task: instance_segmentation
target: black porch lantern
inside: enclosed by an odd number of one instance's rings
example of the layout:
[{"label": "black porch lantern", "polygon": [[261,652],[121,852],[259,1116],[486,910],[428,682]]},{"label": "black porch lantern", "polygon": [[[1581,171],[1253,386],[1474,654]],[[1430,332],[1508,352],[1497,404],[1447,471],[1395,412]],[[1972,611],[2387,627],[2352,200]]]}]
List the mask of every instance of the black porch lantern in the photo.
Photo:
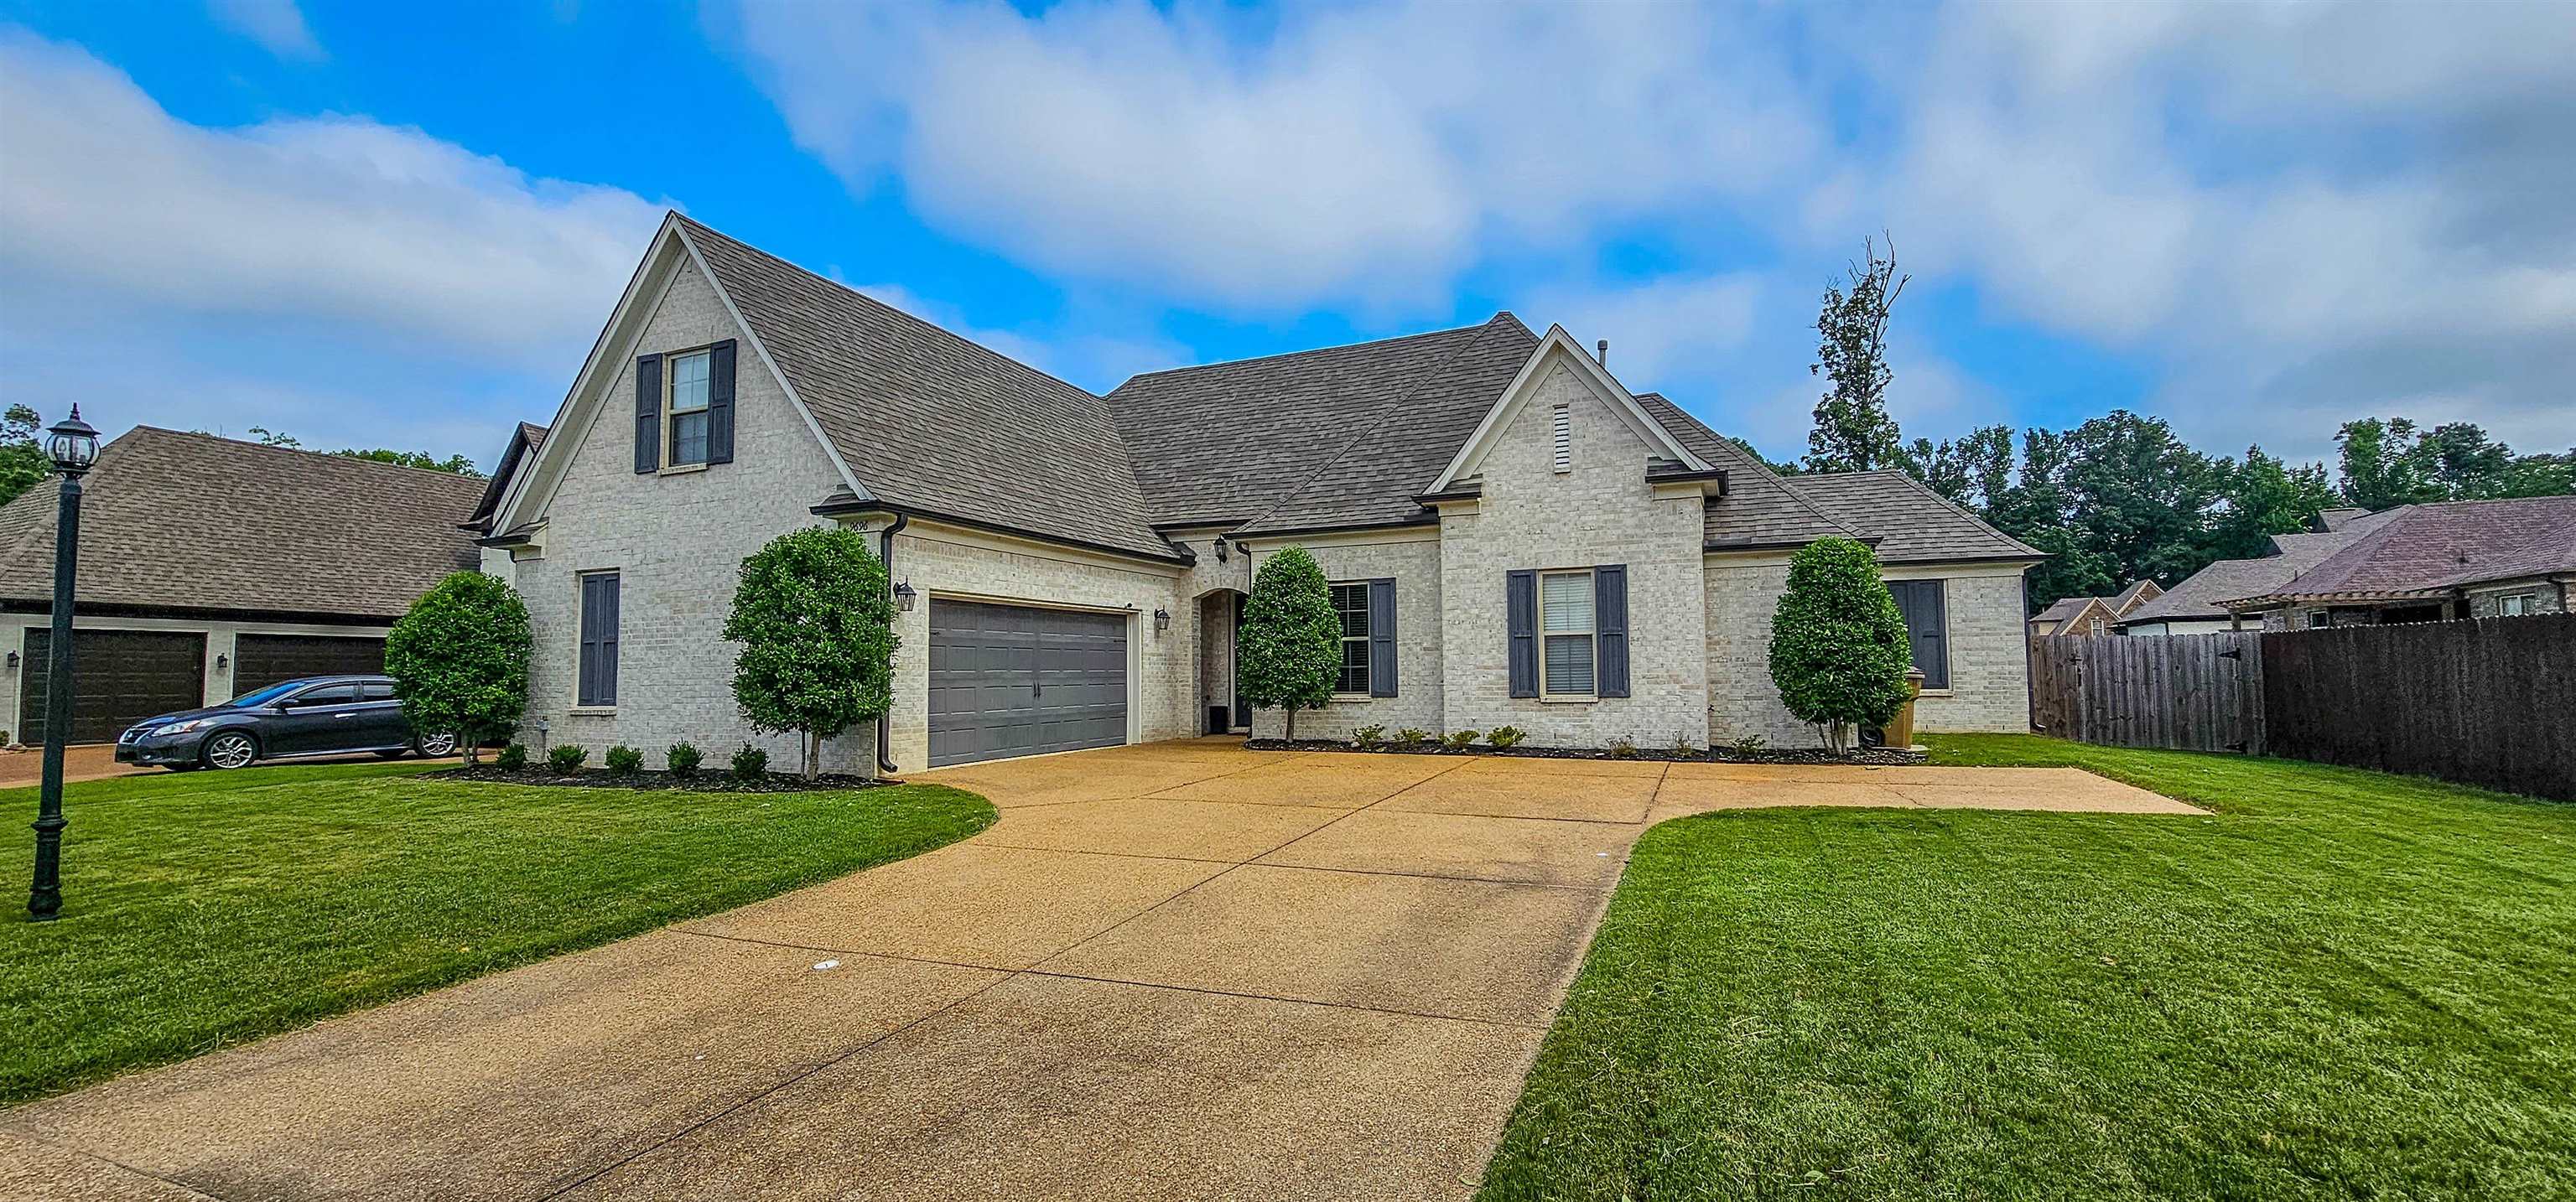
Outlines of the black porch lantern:
[{"label": "black porch lantern", "polygon": [[33,824],[37,839],[28,911],[32,922],[56,919],[61,905],[59,864],[61,833],[68,824],[62,813],[64,758],[74,690],[73,615],[78,547],[78,524],[83,476],[95,462],[98,452],[97,431],[80,419],[76,403],[66,418],[47,430],[47,451],[61,477],[55,545],[55,564],[39,816]]}]

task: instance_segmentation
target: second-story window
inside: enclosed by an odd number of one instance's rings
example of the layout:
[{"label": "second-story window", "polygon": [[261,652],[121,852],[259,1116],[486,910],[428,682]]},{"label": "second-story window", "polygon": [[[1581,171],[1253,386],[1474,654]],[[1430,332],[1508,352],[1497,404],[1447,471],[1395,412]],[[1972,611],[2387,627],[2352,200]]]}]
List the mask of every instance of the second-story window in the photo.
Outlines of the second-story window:
[{"label": "second-story window", "polygon": [[666,461],[672,467],[707,464],[709,457],[709,413],[711,354],[707,351],[671,356],[668,362],[668,399],[666,421],[669,443]]}]

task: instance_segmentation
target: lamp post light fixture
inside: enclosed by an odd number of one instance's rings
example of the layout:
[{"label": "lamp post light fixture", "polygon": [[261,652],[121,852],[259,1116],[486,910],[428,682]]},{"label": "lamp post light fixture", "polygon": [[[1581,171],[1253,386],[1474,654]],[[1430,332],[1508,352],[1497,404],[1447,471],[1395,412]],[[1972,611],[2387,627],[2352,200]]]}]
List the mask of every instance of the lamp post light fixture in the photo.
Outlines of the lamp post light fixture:
[{"label": "lamp post light fixture", "polygon": [[98,432],[80,419],[76,403],[67,418],[48,429],[47,450],[60,476],[45,725],[39,816],[32,826],[37,836],[33,879],[28,906],[31,921],[50,921],[58,916],[61,904],[59,869],[61,832],[68,824],[62,813],[64,758],[74,690],[73,619],[82,477],[96,461]]}]

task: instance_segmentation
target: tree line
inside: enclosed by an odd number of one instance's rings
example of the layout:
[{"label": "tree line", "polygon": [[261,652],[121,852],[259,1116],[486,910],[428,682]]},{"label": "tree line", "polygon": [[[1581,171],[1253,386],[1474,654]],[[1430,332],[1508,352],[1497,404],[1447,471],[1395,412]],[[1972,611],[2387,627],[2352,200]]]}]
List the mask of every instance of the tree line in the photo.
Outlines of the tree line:
[{"label": "tree line", "polygon": [[2165,420],[2120,409],[2065,430],[1987,425],[1954,440],[1904,439],[1884,400],[1893,376],[1884,356],[1889,315],[1908,278],[1897,271],[1892,244],[1883,252],[1874,239],[1823,296],[1815,374],[1826,379],[1803,461],[1770,465],[1785,473],[1901,469],[1995,527],[2051,556],[2029,575],[2029,600],[2040,607],[2066,596],[2108,595],[2132,580],[2151,578],[2168,587],[2218,559],[2260,557],[2268,548],[2268,535],[2310,530],[2322,510],[2342,506],[2381,510],[2410,503],[2576,494],[2576,450],[2520,454],[2473,422],[2454,422],[2423,428],[2407,417],[2365,418],[2340,424],[2336,471],[2321,463],[2291,465],[2253,445],[2240,457],[2203,454],[2180,439]]}]

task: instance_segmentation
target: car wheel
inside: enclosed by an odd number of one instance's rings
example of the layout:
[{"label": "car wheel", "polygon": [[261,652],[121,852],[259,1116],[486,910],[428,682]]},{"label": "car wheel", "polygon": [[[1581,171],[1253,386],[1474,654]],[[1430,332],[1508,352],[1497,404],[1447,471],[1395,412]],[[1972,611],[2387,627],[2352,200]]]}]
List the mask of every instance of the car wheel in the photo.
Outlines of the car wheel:
[{"label": "car wheel", "polygon": [[255,740],[243,733],[229,731],[218,734],[207,741],[202,754],[203,761],[210,767],[228,770],[246,767],[257,758],[258,748]]},{"label": "car wheel", "polygon": [[423,756],[431,758],[440,758],[453,754],[457,747],[457,738],[451,734],[434,734],[424,736],[417,741],[416,748]]}]

